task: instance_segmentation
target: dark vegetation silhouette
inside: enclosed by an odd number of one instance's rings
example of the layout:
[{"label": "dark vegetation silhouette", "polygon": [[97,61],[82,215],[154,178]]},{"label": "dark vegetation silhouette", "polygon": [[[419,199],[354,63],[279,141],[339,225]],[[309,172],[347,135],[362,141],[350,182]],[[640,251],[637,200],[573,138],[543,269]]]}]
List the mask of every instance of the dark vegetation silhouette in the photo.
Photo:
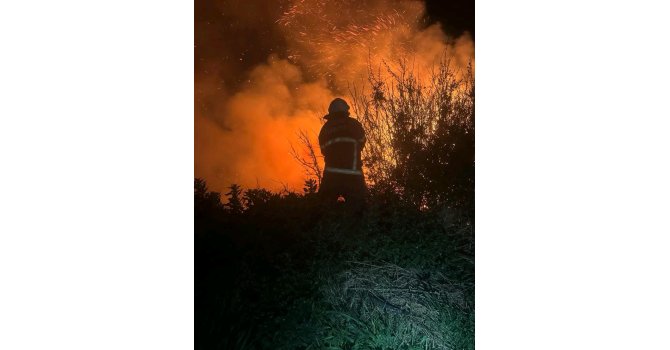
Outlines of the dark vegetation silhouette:
[{"label": "dark vegetation silhouette", "polygon": [[323,173],[308,134],[302,131],[302,150],[294,149],[293,155],[305,169],[307,177],[299,193],[289,190],[274,192],[261,188],[244,189],[232,183],[222,200],[220,194],[209,190],[204,179],[195,179],[195,349],[474,349],[474,77],[471,69],[455,70],[446,59],[436,67],[427,83],[422,84],[406,61],[401,61],[394,70],[388,66],[379,67],[369,77],[371,91],[361,91],[351,87],[352,115],[357,117],[367,132],[367,144],[363,154],[364,170],[368,181],[367,210],[354,221],[346,206],[322,206],[318,191]]},{"label": "dark vegetation silhouette", "polygon": [[474,75],[471,65],[465,71],[455,69],[449,59],[444,59],[431,73],[427,84],[420,81],[407,60],[400,61],[396,71],[385,65],[385,75],[380,67],[368,77],[372,90],[370,94],[353,89],[354,113],[358,115],[367,133],[368,145],[364,150],[363,161],[367,168],[366,176],[374,183],[377,191],[395,195],[397,199],[419,207],[433,207],[446,204],[450,207],[474,211]]}]

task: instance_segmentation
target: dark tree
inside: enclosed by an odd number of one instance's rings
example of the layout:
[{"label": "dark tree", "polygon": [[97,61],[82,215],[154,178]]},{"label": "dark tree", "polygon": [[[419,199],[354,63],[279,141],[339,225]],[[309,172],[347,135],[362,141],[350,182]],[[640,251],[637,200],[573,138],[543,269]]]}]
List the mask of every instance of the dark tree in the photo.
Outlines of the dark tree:
[{"label": "dark tree", "polygon": [[231,191],[225,194],[228,196],[228,202],[226,206],[230,212],[234,214],[238,214],[242,213],[244,209],[241,198],[242,196],[242,187],[236,184],[232,184],[229,188]]}]

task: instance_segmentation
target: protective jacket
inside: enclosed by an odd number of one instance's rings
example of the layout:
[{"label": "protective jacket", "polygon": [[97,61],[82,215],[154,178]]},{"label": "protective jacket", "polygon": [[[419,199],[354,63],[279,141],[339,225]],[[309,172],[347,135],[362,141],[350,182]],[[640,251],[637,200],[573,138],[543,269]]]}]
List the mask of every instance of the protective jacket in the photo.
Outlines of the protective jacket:
[{"label": "protective jacket", "polygon": [[331,172],[352,175],[362,175],[361,152],[365,144],[365,133],[360,123],[356,120],[352,118],[344,116],[330,117],[321,130],[319,137],[319,142],[321,151],[325,158],[326,172]]},{"label": "protective jacket", "polygon": [[361,125],[356,119],[349,117],[345,114],[330,114],[319,135],[319,142],[321,151],[325,159],[325,167],[320,192],[327,197],[343,195],[348,200],[361,200],[366,189],[362,170],[361,153],[365,143],[365,133]]}]

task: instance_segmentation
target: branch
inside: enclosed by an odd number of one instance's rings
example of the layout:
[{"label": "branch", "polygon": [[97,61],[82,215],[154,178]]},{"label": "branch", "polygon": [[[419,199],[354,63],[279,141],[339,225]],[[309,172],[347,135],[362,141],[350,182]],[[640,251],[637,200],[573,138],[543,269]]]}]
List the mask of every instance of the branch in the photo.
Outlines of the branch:
[{"label": "branch", "polygon": [[318,157],[315,152],[314,147],[308,135],[304,130],[300,130],[297,134],[299,140],[303,148],[303,154],[297,151],[293,145],[294,144],[290,144],[292,157],[302,166],[308,176],[312,177],[313,176],[317,178],[320,187],[322,176],[322,170],[318,162]]}]

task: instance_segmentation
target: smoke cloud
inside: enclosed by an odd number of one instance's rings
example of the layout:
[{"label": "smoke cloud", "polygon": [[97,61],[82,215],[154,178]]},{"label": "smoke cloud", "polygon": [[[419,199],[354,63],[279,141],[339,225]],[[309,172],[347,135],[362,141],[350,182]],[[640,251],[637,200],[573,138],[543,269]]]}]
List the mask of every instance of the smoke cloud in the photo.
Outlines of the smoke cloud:
[{"label": "smoke cloud", "polygon": [[[367,83],[368,69],[385,70],[385,64],[393,68],[400,58],[407,58],[417,72],[428,72],[428,68],[447,55],[457,66],[464,67],[474,59],[474,44],[467,34],[457,38],[448,38],[437,24],[426,26],[423,22],[425,7],[422,1],[362,1],[296,0],[284,2],[278,11],[264,10],[250,14],[247,0],[235,0],[219,5],[218,9],[234,17],[238,27],[262,29],[261,33],[250,31],[248,46],[255,47],[257,56],[267,55],[243,73],[239,73],[243,66],[246,51],[232,52],[237,47],[216,42],[210,44],[222,52],[211,52],[196,63],[195,120],[195,176],[204,178],[213,190],[224,192],[231,183],[237,183],[248,189],[258,186],[277,190],[285,185],[294,190],[300,190],[306,177],[303,168],[290,156],[291,144],[298,146],[297,131],[304,130],[316,138],[329,103],[334,97],[341,96],[348,100],[349,89],[355,84],[360,88]],[[227,39],[216,35],[207,35],[210,41]],[[205,29],[195,28],[197,35],[210,33]],[[237,60],[222,60],[218,57],[239,57]]]}]

